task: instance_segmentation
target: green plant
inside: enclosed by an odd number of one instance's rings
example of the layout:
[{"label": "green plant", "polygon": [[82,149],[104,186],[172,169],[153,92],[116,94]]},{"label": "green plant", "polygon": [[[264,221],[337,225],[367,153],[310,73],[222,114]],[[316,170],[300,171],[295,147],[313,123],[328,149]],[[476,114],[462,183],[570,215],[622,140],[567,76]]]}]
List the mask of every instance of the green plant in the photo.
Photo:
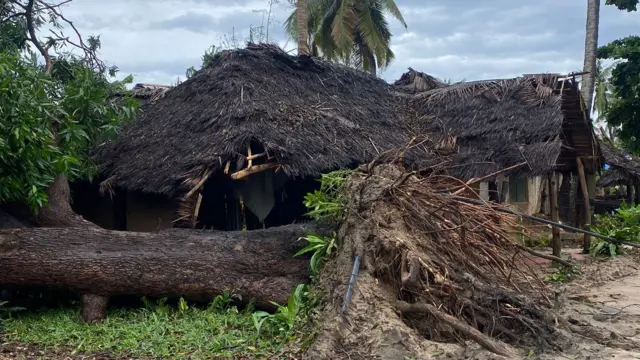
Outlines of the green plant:
[{"label": "green plant", "polygon": [[544,278],[544,281],[551,282],[567,282],[571,280],[577,276],[581,275],[582,273],[577,263],[572,261],[573,266],[571,267],[566,266],[562,265],[554,270],[554,272]]},{"label": "green plant", "polygon": [[294,256],[299,256],[308,253],[313,253],[310,262],[310,267],[312,275],[312,278],[315,278],[321,265],[325,258],[331,255],[333,250],[337,248],[335,234],[330,237],[325,237],[313,235],[308,235],[299,239],[307,241],[307,246],[297,252]]},{"label": "green plant", "polygon": [[34,312],[25,312],[10,313],[3,321],[3,341],[30,344],[49,349],[57,348],[63,350],[69,348],[83,354],[107,353],[116,358],[158,358],[172,360],[184,359],[201,360],[215,358],[225,359],[242,358],[268,358],[276,352],[281,340],[275,323],[268,323],[264,325],[261,333],[256,333],[251,309],[238,310],[235,306],[221,307],[230,298],[223,295],[213,301],[208,308],[179,302],[177,306],[168,306],[165,299],[154,301],[147,300],[145,308],[133,309],[110,309],[104,321],[98,324],[87,325],[78,320],[78,308],[60,308]]},{"label": "green plant", "polygon": [[286,306],[273,302],[271,303],[277,307],[277,311],[273,314],[263,311],[254,312],[252,316],[254,326],[258,334],[261,332],[263,325],[268,322],[275,326],[282,337],[282,345],[288,340],[293,329],[298,316],[305,303],[304,295],[307,294],[307,285],[299,284],[289,297],[288,302]]},{"label": "green plant", "polygon": [[304,204],[308,210],[307,215],[316,220],[332,220],[339,221],[344,218],[347,201],[343,188],[348,178],[353,174],[354,170],[337,170],[321,176],[320,180],[321,184],[319,189],[305,195]]},{"label": "green plant", "polygon": [[[640,242],[640,206],[623,203],[613,214],[596,215],[594,224],[591,226],[591,230],[599,234],[619,240],[629,242]],[[598,255],[603,255],[613,257],[624,252],[623,247],[603,239],[593,239],[591,245],[590,252],[593,256]]]}]

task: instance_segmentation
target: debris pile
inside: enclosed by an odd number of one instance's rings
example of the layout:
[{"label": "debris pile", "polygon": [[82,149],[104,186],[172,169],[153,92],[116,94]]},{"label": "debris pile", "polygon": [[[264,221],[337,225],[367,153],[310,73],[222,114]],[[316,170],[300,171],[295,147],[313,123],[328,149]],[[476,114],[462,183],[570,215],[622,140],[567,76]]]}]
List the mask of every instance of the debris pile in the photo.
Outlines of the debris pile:
[{"label": "debris pile", "polygon": [[[518,226],[515,215],[499,213],[486,206],[471,204],[449,194],[467,186],[463,183],[452,185],[452,179],[437,171],[431,171],[428,176],[406,171],[402,166],[387,162],[379,165],[370,164],[351,178],[346,188],[349,199],[347,215],[338,234],[341,250],[336,257],[326,264],[316,286],[325,296],[324,308],[318,314],[322,324],[317,338],[307,353],[308,358],[430,358],[435,349],[459,357],[463,347],[447,345],[473,341],[492,353],[509,358],[520,349],[558,349],[559,334],[548,314],[552,306],[551,293],[526,261],[530,254],[509,232]],[[345,314],[342,310],[355,255],[362,261],[352,299]]]}]

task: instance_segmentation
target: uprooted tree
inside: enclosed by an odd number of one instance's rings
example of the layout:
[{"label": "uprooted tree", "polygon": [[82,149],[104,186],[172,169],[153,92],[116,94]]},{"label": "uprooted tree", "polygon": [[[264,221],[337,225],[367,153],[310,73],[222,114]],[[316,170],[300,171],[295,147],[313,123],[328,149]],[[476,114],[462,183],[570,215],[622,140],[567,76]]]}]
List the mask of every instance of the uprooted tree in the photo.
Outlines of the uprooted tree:
[{"label": "uprooted tree", "polygon": [[208,301],[225,290],[231,292],[243,303],[253,298],[257,307],[273,309],[272,301],[285,303],[292,289],[309,279],[308,258],[292,256],[305,245],[297,239],[319,229],[311,225],[290,225],[258,231],[239,231],[235,232],[174,229],[156,233],[141,233],[112,231],[96,228],[21,228],[0,230],[0,284],[55,286],[73,290],[81,294],[83,303],[82,318],[88,322],[103,320],[109,297],[119,295],[180,296],[197,301]]}]

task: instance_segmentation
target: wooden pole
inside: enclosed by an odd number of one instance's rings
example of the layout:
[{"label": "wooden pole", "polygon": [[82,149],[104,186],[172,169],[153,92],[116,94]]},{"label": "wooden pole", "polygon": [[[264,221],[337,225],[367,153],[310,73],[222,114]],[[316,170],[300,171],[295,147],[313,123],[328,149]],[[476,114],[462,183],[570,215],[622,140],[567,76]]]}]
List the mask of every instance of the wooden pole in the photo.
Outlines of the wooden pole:
[{"label": "wooden pole", "polygon": [[[588,231],[590,226],[591,220],[591,213],[588,190],[587,185],[583,162],[579,157],[576,159],[577,163],[579,186],[580,186],[583,198],[583,208],[584,229]],[[588,234],[584,234],[583,245],[583,252],[588,253],[590,249],[590,244],[591,236]]]},{"label": "wooden pole", "polygon": [[[557,223],[559,220],[558,195],[558,189],[557,174],[554,173],[548,176],[548,191],[550,203],[551,219],[552,221]],[[552,254],[557,257],[561,257],[561,252],[562,246],[559,229],[553,226],[552,231]]]}]

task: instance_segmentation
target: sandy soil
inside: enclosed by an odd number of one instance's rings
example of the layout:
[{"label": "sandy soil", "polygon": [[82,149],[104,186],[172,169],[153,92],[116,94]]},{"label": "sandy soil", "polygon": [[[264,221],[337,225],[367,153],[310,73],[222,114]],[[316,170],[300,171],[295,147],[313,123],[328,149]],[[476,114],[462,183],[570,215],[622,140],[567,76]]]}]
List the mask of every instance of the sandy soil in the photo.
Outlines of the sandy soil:
[{"label": "sandy soil", "polygon": [[559,313],[579,330],[582,334],[571,333],[567,343],[568,347],[560,354],[541,355],[540,359],[640,359],[640,253],[631,253],[627,255],[609,260],[599,260],[591,259],[582,265],[583,275],[565,286],[559,287],[565,292],[560,297],[561,306]]}]

